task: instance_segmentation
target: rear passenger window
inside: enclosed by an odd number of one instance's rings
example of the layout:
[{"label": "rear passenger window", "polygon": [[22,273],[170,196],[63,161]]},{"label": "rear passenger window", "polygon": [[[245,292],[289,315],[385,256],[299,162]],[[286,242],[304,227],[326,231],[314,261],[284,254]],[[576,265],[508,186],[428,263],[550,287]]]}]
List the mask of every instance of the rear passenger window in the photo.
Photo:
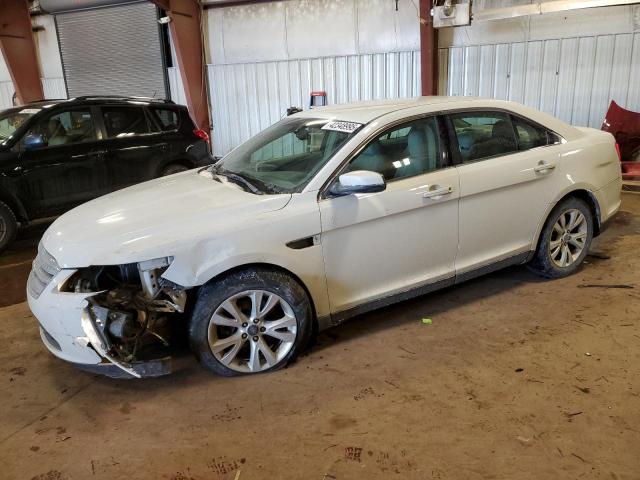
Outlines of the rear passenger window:
[{"label": "rear passenger window", "polygon": [[386,181],[391,181],[423,174],[444,167],[439,140],[439,123],[435,117],[430,117],[417,120],[394,128],[384,133],[369,143],[361,153],[351,161],[344,173],[359,170],[373,171],[382,174]]},{"label": "rear passenger window", "polygon": [[454,114],[450,115],[457,138],[461,156],[464,163],[490,157],[502,155],[518,151],[514,129],[508,114],[499,112],[470,112],[468,113]]},{"label": "rear passenger window", "polygon": [[138,107],[102,107],[102,113],[107,136],[108,138],[121,137],[126,137],[149,133],[150,131],[148,121],[143,109]]},{"label": "rear passenger window", "polygon": [[542,146],[545,146],[551,143],[550,132],[540,126],[534,125],[521,118],[515,117],[513,122],[518,138],[518,150],[523,151]]},{"label": "rear passenger window", "polygon": [[153,108],[151,110],[154,116],[162,131],[171,131],[179,129],[179,118],[178,114],[174,111],[169,109]]}]

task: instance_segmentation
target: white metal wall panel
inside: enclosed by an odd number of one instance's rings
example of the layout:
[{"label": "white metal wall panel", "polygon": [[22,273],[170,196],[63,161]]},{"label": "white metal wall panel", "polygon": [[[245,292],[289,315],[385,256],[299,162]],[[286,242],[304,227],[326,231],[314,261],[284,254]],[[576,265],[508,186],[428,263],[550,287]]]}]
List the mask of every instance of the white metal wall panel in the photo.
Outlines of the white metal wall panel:
[{"label": "white metal wall panel", "polygon": [[589,124],[589,112],[591,97],[595,56],[596,46],[596,37],[587,37],[585,38],[580,38],[577,52],[578,60],[574,90],[575,99],[573,103],[573,107],[571,119],[571,123],[584,126]]},{"label": "white metal wall panel", "polygon": [[62,99],[67,98],[66,88],[65,85],[64,78],[41,78],[44,94],[45,99]]},{"label": "white metal wall panel", "polygon": [[509,92],[509,76],[510,54],[510,44],[497,44],[495,50],[495,68],[494,89],[493,94],[487,95],[498,99],[507,100]]},{"label": "white metal wall panel", "polygon": [[615,37],[614,55],[611,74],[610,97],[618,99],[623,105],[627,104],[629,85],[632,82],[636,82],[636,90],[640,88],[640,83],[637,79],[631,79],[629,75],[631,70],[632,60],[633,34],[620,34]]},{"label": "white metal wall panel", "polygon": [[[640,87],[638,87],[638,79],[640,79],[640,32],[634,36],[632,51],[632,57],[628,83],[634,85],[634,88],[629,88],[627,98],[626,108],[636,111],[640,111]],[[639,15],[640,17],[640,10]]]},{"label": "white metal wall panel", "polygon": [[0,84],[0,109],[4,109],[12,107],[13,105],[12,101],[15,90],[11,81],[2,81]]},{"label": "white metal wall panel", "polygon": [[508,100],[522,103],[524,100],[526,73],[527,43],[515,43],[511,45],[509,56],[510,54],[510,69],[507,77],[508,91],[509,93]]},{"label": "white metal wall panel", "polygon": [[527,43],[526,53],[525,70],[524,74],[525,80],[524,99],[524,103],[533,107],[539,108],[541,91],[542,64],[543,48],[543,42],[537,41]]},{"label": "white metal wall panel", "polygon": [[579,40],[575,38],[571,39],[566,39],[561,42],[560,55],[560,66],[558,74],[558,91],[554,115],[566,122],[571,122],[575,95],[576,78],[576,74],[578,62],[578,50]]},{"label": "white metal wall panel", "polygon": [[599,128],[611,99],[632,110],[640,110],[640,32],[529,41],[504,44],[454,46],[440,50],[439,55],[441,65],[447,58],[447,84],[446,93],[450,95],[480,95],[517,101],[554,115],[572,124]]},{"label": "white metal wall panel", "polygon": [[609,95],[615,40],[615,35],[608,35],[597,37],[596,46],[596,52],[594,66],[594,73],[590,103],[589,117],[588,124],[591,126],[600,126],[601,124],[611,99]]},{"label": "white metal wall panel", "polygon": [[554,114],[556,100],[559,71],[559,40],[548,40],[544,42],[542,57],[541,86],[540,102],[539,109],[552,115]]},{"label": "white metal wall panel", "polygon": [[104,94],[166,97],[165,70],[163,66],[156,7],[151,2],[142,2],[104,8],[61,13],[56,16],[63,65],[69,96]]},{"label": "white metal wall panel", "polygon": [[420,90],[419,73],[419,51],[381,54],[372,54],[254,63],[222,65],[209,65],[208,70],[213,119],[213,148],[216,155],[223,155],[245,140],[282,118],[289,106],[308,108],[309,95],[314,89],[327,91],[329,104],[380,98],[411,97],[419,95]]},{"label": "white metal wall panel", "polygon": [[176,104],[186,105],[186,97],[182,80],[180,74],[178,67],[168,67],[167,70],[167,76],[169,81],[170,97]]},{"label": "white metal wall panel", "polygon": [[[47,99],[60,99],[67,98],[66,93],[64,79],[62,78],[42,78],[41,80],[46,100]],[[0,110],[12,107],[13,96],[15,91],[12,81],[0,81]]]}]

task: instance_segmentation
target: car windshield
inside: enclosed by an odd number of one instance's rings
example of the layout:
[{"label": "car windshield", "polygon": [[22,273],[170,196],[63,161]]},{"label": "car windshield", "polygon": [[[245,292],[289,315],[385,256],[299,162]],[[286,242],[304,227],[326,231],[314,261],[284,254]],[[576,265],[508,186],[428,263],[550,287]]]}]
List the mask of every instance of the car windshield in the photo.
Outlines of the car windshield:
[{"label": "car windshield", "polygon": [[256,194],[271,193],[291,193],[300,191],[354,133],[361,125],[357,123],[295,117],[288,117],[268,128],[235,149],[214,165],[213,170],[216,174],[224,176]]},{"label": "car windshield", "polygon": [[26,121],[38,111],[37,109],[30,109],[26,108],[20,110],[12,109],[0,112],[0,142],[10,139],[17,129]]}]

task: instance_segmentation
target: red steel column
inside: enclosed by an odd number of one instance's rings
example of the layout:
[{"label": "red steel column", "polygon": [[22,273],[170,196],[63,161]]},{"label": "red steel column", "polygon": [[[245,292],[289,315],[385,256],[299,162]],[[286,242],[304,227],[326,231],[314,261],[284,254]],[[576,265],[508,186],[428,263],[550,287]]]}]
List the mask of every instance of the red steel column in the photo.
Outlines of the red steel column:
[{"label": "red steel column", "polygon": [[210,132],[209,112],[206,83],[206,66],[204,60],[204,48],[202,38],[201,22],[202,12],[200,4],[197,0],[150,0],[165,11],[171,20],[169,24],[172,37],[175,48],[180,73],[184,87],[189,111],[191,116],[198,128]]},{"label": "red steel column", "polygon": [[27,0],[0,0],[0,48],[8,68],[20,103],[26,103],[45,98],[41,82],[38,60],[33,35]]},{"label": "red steel column", "polygon": [[431,15],[432,4],[432,0],[420,0],[420,35],[421,57],[421,94],[425,96],[428,95],[437,95],[438,82],[437,59],[437,31],[433,26],[433,19]]}]

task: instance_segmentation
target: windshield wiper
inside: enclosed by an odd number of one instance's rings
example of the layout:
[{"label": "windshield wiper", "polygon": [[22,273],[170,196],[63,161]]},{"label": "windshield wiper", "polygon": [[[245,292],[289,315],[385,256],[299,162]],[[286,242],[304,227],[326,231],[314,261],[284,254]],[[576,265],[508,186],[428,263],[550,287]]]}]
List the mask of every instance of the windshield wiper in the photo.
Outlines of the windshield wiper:
[{"label": "windshield wiper", "polygon": [[213,169],[214,174],[224,176],[235,183],[244,186],[252,193],[260,195],[264,193],[244,177],[238,174],[226,171],[224,171],[220,168],[216,169]]}]

